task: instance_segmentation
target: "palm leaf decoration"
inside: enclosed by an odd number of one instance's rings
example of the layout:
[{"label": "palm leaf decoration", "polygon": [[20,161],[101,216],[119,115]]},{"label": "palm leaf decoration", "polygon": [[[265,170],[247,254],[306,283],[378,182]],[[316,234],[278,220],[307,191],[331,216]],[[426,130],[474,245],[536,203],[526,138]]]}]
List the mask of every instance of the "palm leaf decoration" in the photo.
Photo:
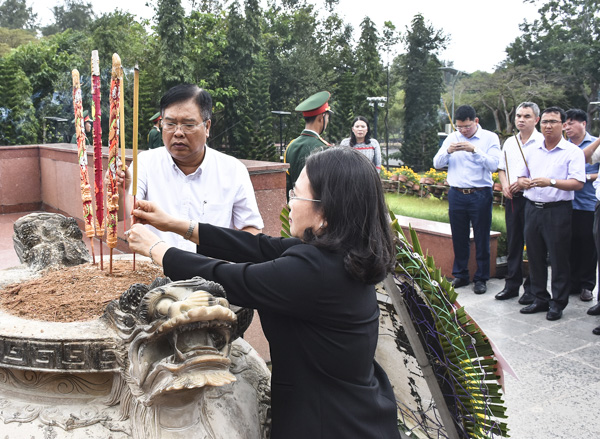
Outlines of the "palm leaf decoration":
[{"label": "palm leaf decoration", "polygon": [[394,276],[394,283],[398,288],[437,381],[444,401],[435,400],[438,407],[445,403],[454,425],[443,425],[450,435],[441,437],[482,438],[508,437],[506,423],[499,418],[506,418],[497,362],[489,340],[464,309],[456,302],[457,294],[449,281],[442,276],[432,257],[423,254],[416,232],[410,228],[411,246],[391,210],[391,218],[398,251]]},{"label": "palm leaf decoration", "polygon": [[[418,362],[423,369],[432,370],[435,382],[428,382],[435,406],[426,421],[427,413],[405,413],[405,406],[399,401],[400,429],[413,432],[411,437],[437,438],[486,439],[508,436],[506,423],[499,419],[506,418],[497,361],[489,340],[464,309],[456,301],[458,295],[449,281],[442,276],[432,257],[424,255],[415,232],[410,228],[412,246],[408,241],[393,212],[389,211],[397,249],[395,273],[384,282],[385,290],[392,299],[400,297],[400,301],[393,300],[395,310],[398,315],[407,315],[409,321],[402,322],[406,326],[411,323],[414,328],[404,328],[405,333],[412,331],[418,339],[409,339],[412,352],[424,352],[425,360]],[[281,213],[282,228],[281,236],[289,238],[289,209],[286,205]],[[422,419],[423,428],[405,425],[402,418],[414,420]],[[438,429],[432,429],[431,425],[437,425]]]}]

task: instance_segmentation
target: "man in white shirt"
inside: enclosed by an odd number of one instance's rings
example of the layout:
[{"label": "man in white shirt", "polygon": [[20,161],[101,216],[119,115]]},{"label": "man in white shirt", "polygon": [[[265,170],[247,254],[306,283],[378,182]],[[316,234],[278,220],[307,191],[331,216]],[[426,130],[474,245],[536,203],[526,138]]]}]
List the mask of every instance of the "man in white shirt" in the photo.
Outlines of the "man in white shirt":
[{"label": "man in white shirt", "polygon": [[[562,130],[566,117],[565,111],[558,107],[551,107],[544,110],[541,115],[540,125],[544,139],[543,143],[525,150],[526,161],[518,174],[520,185],[527,200],[525,210],[525,237],[527,244],[531,283],[531,292],[535,297],[534,302],[519,311],[524,314],[531,314],[545,311],[547,320],[553,321],[562,318],[563,310],[568,304],[570,289],[570,262],[572,207],[575,191],[581,189],[585,182],[585,164],[584,153],[576,146],[563,138]],[[551,295],[547,290],[548,269],[547,264],[547,255],[549,255],[552,272],[551,287]]]},{"label": "man in white shirt", "polygon": [[[208,92],[192,84],[181,84],[168,90],[160,100],[160,112],[162,116],[162,135],[165,146],[140,153],[138,159],[137,198],[155,202],[171,215],[190,220],[190,228],[198,222],[243,230],[253,233],[260,233],[264,224],[258,209],[253,187],[246,167],[238,160],[208,147],[205,143],[210,131],[212,112],[212,99]],[[164,242],[184,250],[195,251],[196,245],[177,234],[162,232],[152,228]],[[131,175],[128,169],[126,174],[126,186],[130,189]],[[121,171],[120,178],[124,178],[125,174]]]},{"label": "man in white shirt", "polygon": [[523,102],[516,108],[515,123],[519,131],[519,135],[508,138],[504,144],[498,172],[502,187],[503,194],[505,198],[505,219],[507,231],[507,272],[504,289],[494,297],[498,300],[504,300],[519,296],[519,288],[524,285],[524,295],[519,299],[519,303],[526,305],[533,303],[534,297],[530,291],[529,275],[523,284],[522,267],[524,243],[525,213],[525,207],[526,201],[523,195],[523,191],[518,184],[518,173],[524,162],[524,150],[529,147],[544,142],[544,136],[535,128],[539,120],[540,110],[538,105],[532,102]]}]

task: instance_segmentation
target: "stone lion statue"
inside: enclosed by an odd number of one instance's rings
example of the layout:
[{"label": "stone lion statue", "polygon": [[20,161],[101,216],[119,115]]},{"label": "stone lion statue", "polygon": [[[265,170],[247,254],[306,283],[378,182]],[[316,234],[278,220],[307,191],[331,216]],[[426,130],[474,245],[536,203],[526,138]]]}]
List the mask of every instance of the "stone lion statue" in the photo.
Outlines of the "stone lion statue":
[{"label": "stone lion statue", "polygon": [[223,288],[218,284],[199,278],[171,283],[167,278],[158,280],[149,287],[138,284],[133,286],[116,302],[111,303],[105,313],[123,343],[117,359],[122,371],[118,382],[114,386],[108,404],[119,403],[122,417],[130,419],[131,435],[135,439],[172,438],[240,439],[265,438],[269,437],[270,415],[270,371],[254,350],[239,337],[251,322],[251,310],[239,308],[237,314],[229,307]]}]

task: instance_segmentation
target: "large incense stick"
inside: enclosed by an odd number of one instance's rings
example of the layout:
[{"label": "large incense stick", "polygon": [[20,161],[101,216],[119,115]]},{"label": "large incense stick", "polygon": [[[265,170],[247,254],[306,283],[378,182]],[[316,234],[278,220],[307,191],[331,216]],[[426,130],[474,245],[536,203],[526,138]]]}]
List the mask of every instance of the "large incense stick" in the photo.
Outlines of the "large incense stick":
[{"label": "large incense stick", "polygon": [[101,270],[103,270],[102,239],[104,235],[104,199],[103,180],[102,157],[102,142],[101,119],[101,89],[98,51],[94,50],[92,53],[91,68],[92,74],[93,124],[94,128],[93,132],[94,146],[94,161],[95,183],[96,217],[96,235],[100,241],[100,260]]},{"label": "large incense stick", "polygon": [[78,159],[80,170],[80,184],[83,209],[83,216],[86,236],[90,238],[93,260],[95,265],[95,256],[93,244],[93,238],[95,233],[94,228],[93,210],[92,203],[91,191],[88,174],[88,169],[86,141],[85,124],[83,117],[83,111],[82,96],[80,84],[80,76],[78,70],[74,69],[72,72],[73,90],[73,100],[75,123],[77,144],[78,148]]},{"label": "large incense stick", "polygon": [[517,132],[513,130],[514,135],[517,142],[518,147],[521,154],[527,170],[529,174],[530,178],[532,178],[532,177],[528,164],[524,155],[524,151],[523,150],[520,142],[518,137],[518,133]]},{"label": "large incense stick", "polygon": [[[134,85],[133,108],[133,134],[132,147],[133,145],[132,162],[133,166],[132,181],[133,208],[135,208],[137,191],[137,164],[138,142],[138,129],[139,89],[139,69],[136,63],[134,70]],[[133,255],[133,270],[135,270],[135,252]]]},{"label": "large incense stick", "polygon": [[113,256],[113,250],[116,246],[117,242],[118,208],[118,202],[119,198],[117,181],[118,155],[120,127],[120,84],[121,62],[119,55],[115,53],[112,58],[111,84],[110,91],[109,137],[108,173],[109,177],[107,189],[107,218],[106,222],[107,234],[107,244],[110,250],[110,258],[109,273],[112,274]]}]

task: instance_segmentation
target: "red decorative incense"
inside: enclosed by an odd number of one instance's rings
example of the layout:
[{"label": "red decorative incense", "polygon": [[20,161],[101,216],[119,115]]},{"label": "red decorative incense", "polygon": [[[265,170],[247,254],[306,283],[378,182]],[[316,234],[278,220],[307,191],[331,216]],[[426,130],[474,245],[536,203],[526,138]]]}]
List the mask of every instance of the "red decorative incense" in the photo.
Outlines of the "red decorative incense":
[{"label": "red decorative incense", "polygon": [[93,104],[92,108],[93,122],[94,163],[95,181],[96,220],[96,235],[100,241],[100,258],[101,270],[103,270],[102,239],[104,235],[104,202],[103,179],[102,156],[101,108],[101,94],[99,64],[98,50],[92,51],[91,67],[92,75],[92,94]]}]

